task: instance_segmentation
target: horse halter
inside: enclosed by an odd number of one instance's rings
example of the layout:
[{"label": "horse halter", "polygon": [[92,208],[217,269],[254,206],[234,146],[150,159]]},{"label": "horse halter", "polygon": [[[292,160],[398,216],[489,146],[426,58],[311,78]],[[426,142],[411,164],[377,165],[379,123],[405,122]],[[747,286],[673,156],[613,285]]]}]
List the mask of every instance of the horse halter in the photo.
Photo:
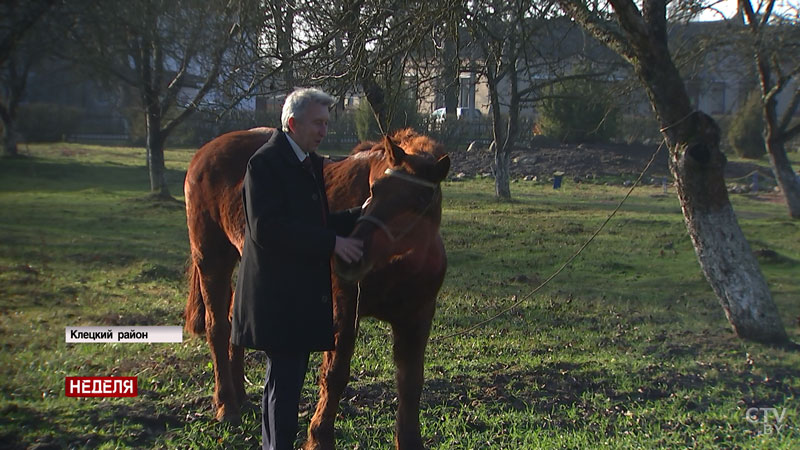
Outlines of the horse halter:
[{"label": "horse halter", "polygon": [[396,236],[386,224],[380,219],[371,215],[365,215],[358,218],[356,222],[364,221],[369,222],[376,226],[384,232],[392,243],[393,243],[408,234],[426,214],[434,202],[436,195],[440,190],[439,184],[433,183],[413,175],[402,172],[389,168],[387,168],[384,173],[388,176],[398,178],[414,184],[420,185],[434,190],[431,199],[424,209],[414,221],[404,230]]}]

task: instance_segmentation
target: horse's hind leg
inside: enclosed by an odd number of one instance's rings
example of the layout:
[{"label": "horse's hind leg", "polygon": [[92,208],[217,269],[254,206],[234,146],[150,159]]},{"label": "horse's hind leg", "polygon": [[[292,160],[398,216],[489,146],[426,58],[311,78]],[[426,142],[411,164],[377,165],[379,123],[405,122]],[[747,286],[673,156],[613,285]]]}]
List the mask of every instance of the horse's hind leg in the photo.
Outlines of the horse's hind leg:
[{"label": "horse's hind leg", "polygon": [[307,450],[316,449],[334,449],[334,423],[342,393],[349,380],[350,372],[350,364],[353,353],[355,336],[354,322],[355,312],[355,293],[353,287],[342,289],[338,288],[338,281],[335,277],[333,284],[335,295],[334,320],[336,331],[336,350],[324,353],[320,376],[320,395],[315,413],[311,420],[308,431],[308,438],[303,448]]},{"label": "horse's hind leg", "polygon": [[238,255],[234,247],[229,244],[224,248],[214,252],[204,252],[204,258],[195,261],[202,273],[201,287],[206,309],[206,337],[211,350],[215,379],[215,387],[213,399],[216,410],[216,418],[221,421],[238,421],[240,413],[240,398],[244,398],[243,371],[239,368],[232,368],[231,359],[241,358],[242,351],[230,347],[231,326],[229,313],[232,300],[231,277]]},{"label": "horse's hind leg", "polygon": [[392,323],[394,360],[396,365],[396,376],[398,395],[398,407],[396,415],[396,425],[395,444],[397,449],[423,449],[419,419],[420,399],[424,378],[423,372],[424,354],[429,334],[432,314],[424,320],[419,322],[413,321],[398,323]]}]

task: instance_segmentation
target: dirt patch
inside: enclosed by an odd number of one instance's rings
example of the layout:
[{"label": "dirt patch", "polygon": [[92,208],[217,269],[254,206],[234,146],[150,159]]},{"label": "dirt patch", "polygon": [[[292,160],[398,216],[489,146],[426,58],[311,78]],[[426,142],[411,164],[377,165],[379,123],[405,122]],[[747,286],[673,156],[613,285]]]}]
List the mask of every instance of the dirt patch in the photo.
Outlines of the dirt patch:
[{"label": "dirt patch", "polygon": [[[629,144],[583,144],[575,145],[561,144],[527,148],[517,147],[511,154],[511,173],[513,178],[536,177],[540,179],[551,176],[555,171],[563,171],[568,178],[579,177],[583,179],[607,176],[628,176],[634,179],[644,168],[657,149],[657,145]],[[451,178],[468,177],[493,174],[494,156],[486,146],[474,145],[472,149],[449,153],[452,162],[450,174]],[[755,163],[729,162],[726,167],[725,175],[728,179],[743,177],[761,168]],[[663,147],[647,173],[651,177],[670,176],[668,165],[668,152]]]}]

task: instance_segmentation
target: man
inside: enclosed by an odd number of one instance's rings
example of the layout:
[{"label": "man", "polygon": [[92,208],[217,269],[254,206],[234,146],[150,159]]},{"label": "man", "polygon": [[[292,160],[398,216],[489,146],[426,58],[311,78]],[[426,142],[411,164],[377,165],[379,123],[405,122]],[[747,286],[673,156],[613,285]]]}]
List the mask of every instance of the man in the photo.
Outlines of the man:
[{"label": "man", "polygon": [[286,99],[282,113],[282,128],[250,158],[243,184],[243,197],[246,220],[245,238],[236,289],[232,322],[232,343],[265,351],[267,358],[265,385],[262,403],[262,443],[264,449],[292,449],[297,431],[299,399],[311,351],[333,350],[334,342],[330,258],[333,253],[346,262],[358,261],[362,255],[362,241],[344,237],[353,229],[360,208],[329,214],[322,174],[323,159],[314,152],[326,134],[329,115],[328,108],[335,102],[331,96],[317,89],[301,89],[293,92]]}]

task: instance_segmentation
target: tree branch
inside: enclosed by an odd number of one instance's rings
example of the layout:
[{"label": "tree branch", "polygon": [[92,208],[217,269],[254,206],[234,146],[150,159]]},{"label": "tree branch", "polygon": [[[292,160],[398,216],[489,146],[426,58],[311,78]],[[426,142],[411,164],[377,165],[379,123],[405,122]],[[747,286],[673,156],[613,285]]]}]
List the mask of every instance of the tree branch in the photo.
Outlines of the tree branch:
[{"label": "tree branch", "polygon": [[[33,5],[26,2],[24,6],[25,10],[20,20],[11,24],[11,30],[3,38],[0,42],[0,65],[3,65],[13,52],[19,41],[25,34],[52,6],[56,0],[43,0]],[[5,4],[3,9],[7,15],[6,20],[13,21],[14,17],[13,11],[17,5],[13,0],[12,0]]]},{"label": "tree branch", "polygon": [[630,62],[634,60],[636,56],[628,38],[618,30],[611,27],[609,21],[601,19],[597,14],[589,10],[584,2],[577,0],[556,0],[562,9],[571,16],[597,39],[616,52]]},{"label": "tree branch", "polygon": [[782,116],[779,122],[779,128],[783,130],[788,128],[795,114],[800,106],[800,88],[796,88],[792,96],[792,98],[787,108],[783,112]]},{"label": "tree branch", "polygon": [[637,40],[648,41],[649,32],[643,16],[635,4],[632,0],[609,0],[618,18],[618,22],[623,29],[628,34],[628,38],[636,45]]}]

